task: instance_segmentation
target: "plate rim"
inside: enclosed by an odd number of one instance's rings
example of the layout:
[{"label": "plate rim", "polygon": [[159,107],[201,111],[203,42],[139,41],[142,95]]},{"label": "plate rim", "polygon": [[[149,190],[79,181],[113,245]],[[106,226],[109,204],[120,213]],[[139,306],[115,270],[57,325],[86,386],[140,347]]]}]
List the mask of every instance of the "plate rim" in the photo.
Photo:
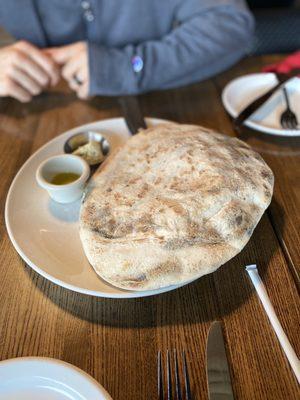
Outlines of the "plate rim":
[{"label": "plate rim", "polygon": [[[9,220],[9,203],[14,187],[15,182],[19,176],[38,152],[62,138],[62,136],[66,136],[72,134],[81,128],[88,129],[87,127],[94,125],[100,122],[111,121],[115,121],[124,122],[127,130],[128,129],[123,117],[117,117],[115,118],[110,118],[98,120],[85,124],[77,126],[59,134],[34,151],[20,168],[14,177],[11,183],[6,197],[4,213],[5,224],[9,238],[15,249],[19,255],[27,265],[40,275],[55,284],[66,289],[79,293],[100,298],[123,299],[133,299],[147,297],[162,294],[177,289],[194,281],[198,278],[186,282],[182,282],[178,285],[174,285],[152,290],[140,291],[127,291],[124,289],[116,287],[119,290],[124,290],[124,292],[116,293],[107,293],[95,290],[88,289],[73,285],[63,281],[53,276],[46,272],[29,259],[22,250],[14,237]],[[173,122],[165,119],[148,117],[146,121],[152,121],[162,123]],[[110,284],[100,277],[106,284]]]},{"label": "plate rim", "polygon": [[[230,116],[234,118],[238,115],[228,100],[228,92],[234,84],[246,78],[258,76],[262,77],[268,75],[274,77],[274,73],[270,72],[258,72],[256,73],[252,73],[243,75],[235,78],[229,81],[225,86],[222,91],[221,96],[222,102],[225,109]],[[300,137],[300,129],[294,130],[296,131],[288,130],[286,131],[282,129],[268,128],[255,122],[251,121],[251,116],[245,120],[244,125],[250,128],[263,133],[270,135],[282,137]]]},{"label": "plate rim", "polygon": [[41,363],[45,366],[45,362],[49,365],[62,367],[74,372],[82,376],[83,377],[99,391],[101,395],[104,395],[106,400],[112,400],[111,396],[103,386],[92,376],[82,369],[68,362],[58,359],[50,357],[38,356],[21,356],[23,357],[18,357],[2,360],[0,360],[0,367],[4,365],[11,365],[24,363],[26,365],[27,362],[34,362]]}]

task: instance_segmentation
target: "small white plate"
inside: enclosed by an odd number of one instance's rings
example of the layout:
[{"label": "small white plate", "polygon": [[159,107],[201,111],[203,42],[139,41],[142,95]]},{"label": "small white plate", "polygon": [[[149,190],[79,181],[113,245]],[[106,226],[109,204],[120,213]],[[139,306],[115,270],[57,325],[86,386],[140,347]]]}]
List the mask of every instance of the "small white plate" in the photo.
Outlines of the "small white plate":
[{"label": "small white plate", "polygon": [[55,359],[39,357],[21,357],[0,362],[0,400],[89,400],[93,399],[102,400],[113,400],[102,386],[89,375],[75,366]]},{"label": "small white plate", "polygon": [[[59,204],[50,199],[46,191],[39,187],[35,178],[36,171],[41,162],[50,157],[63,153],[63,147],[66,140],[72,135],[83,130],[98,130],[109,140],[112,150],[126,141],[130,136],[124,120],[120,118],[115,118],[81,126],[64,133],[47,143],[29,158],[17,174],[10,187],[6,201],[5,212],[6,224],[9,236],[16,250],[28,265],[41,275],[60,286],[79,292],[100,297],[119,298],[129,298],[149,296],[172,290],[183,285],[173,286],[151,291],[131,291],[123,290],[113,286],[101,279],[93,270],[86,257],[81,244],[78,229],[78,219],[80,207],[80,201],[69,204]],[[148,127],[166,121],[155,119],[147,119]]]},{"label": "small white plate", "polygon": [[[233,118],[237,117],[240,112],[252,102],[273,87],[278,83],[277,79],[273,73],[257,73],[243,76],[233,80],[227,84],[222,93],[222,101],[224,106],[227,111]],[[286,106],[282,91],[278,89],[274,95],[247,120],[244,124],[253,129],[269,134],[284,136],[300,136],[300,129],[294,130],[283,130],[280,124],[280,117]],[[300,79],[296,77],[286,83],[292,110],[294,111],[300,122]]]}]

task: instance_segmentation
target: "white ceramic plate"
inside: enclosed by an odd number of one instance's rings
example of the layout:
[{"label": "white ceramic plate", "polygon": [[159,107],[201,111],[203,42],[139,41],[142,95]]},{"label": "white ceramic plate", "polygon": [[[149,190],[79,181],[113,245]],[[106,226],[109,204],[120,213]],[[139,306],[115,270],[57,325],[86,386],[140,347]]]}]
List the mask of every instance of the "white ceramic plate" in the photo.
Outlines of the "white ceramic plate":
[{"label": "white ceramic plate", "polygon": [[[223,104],[228,113],[234,118],[247,106],[256,99],[273,87],[278,83],[277,79],[273,73],[258,73],[240,77],[227,84],[222,93],[222,98]],[[279,90],[258,110],[247,120],[244,124],[253,129],[269,134],[284,136],[300,136],[300,129],[294,130],[285,130],[281,128],[280,121],[280,117],[286,106],[282,91]],[[296,114],[300,122],[300,79],[296,77],[286,83],[292,109]]]},{"label": "white ceramic plate", "polygon": [[[124,121],[121,117],[81,126],[64,133],[46,144],[30,157],[19,171],[12,183],[6,200],[5,215],[6,224],[9,236],[16,250],[28,265],[44,277],[61,286],[79,292],[100,297],[123,298],[143,297],[169,291],[183,285],[173,286],[151,291],[130,291],[119,289],[100,279],[88,262],[82,247],[78,231],[78,218],[80,206],[80,201],[65,205],[56,203],[50,199],[46,191],[39,187],[35,178],[35,173],[40,163],[48,157],[62,153],[64,144],[68,137],[77,132],[90,129],[99,130],[110,142],[112,149],[126,141],[130,136]],[[147,119],[148,127],[165,121],[154,119]]]},{"label": "white ceramic plate", "polygon": [[102,400],[112,400],[104,388],[89,375],[75,366],[55,359],[39,357],[26,357],[7,360],[0,362],[0,400],[89,400],[93,399]]}]

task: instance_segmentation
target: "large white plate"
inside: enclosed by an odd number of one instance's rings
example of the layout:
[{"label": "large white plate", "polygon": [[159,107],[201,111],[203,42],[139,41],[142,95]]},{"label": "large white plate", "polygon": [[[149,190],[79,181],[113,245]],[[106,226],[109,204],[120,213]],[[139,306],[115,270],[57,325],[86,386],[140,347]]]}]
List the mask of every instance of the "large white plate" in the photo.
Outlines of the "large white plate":
[{"label": "large white plate", "polygon": [[[5,219],[9,236],[16,250],[28,265],[44,277],[61,286],[79,292],[100,297],[123,298],[143,297],[169,291],[183,285],[173,286],[151,291],[128,291],[119,289],[100,279],[88,262],[82,247],[78,231],[78,218],[80,206],[80,201],[71,204],[63,205],[50,200],[47,192],[39,187],[35,179],[35,172],[40,163],[48,157],[62,153],[64,144],[68,137],[79,131],[92,129],[101,131],[108,139],[113,148],[125,142],[130,135],[123,119],[117,118],[115,119],[105,120],[81,126],[64,133],[46,144],[30,157],[19,171],[12,183],[7,196],[5,211]],[[156,119],[147,119],[148,127],[165,121]]]},{"label": "large white plate", "polygon": [[21,357],[0,362],[0,400],[89,400],[93,399],[104,400],[112,400],[104,388],[89,375],[78,368],[72,365],[55,359],[39,357]]},{"label": "large white plate", "polygon": [[[223,104],[228,113],[234,118],[247,106],[256,99],[273,87],[278,83],[277,79],[273,73],[257,73],[243,76],[233,80],[226,85],[222,93],[222,98]],[[282,91],[278,90],[274,95],[247,120],[244,124],[253,129],[269,134],[284,136],[300,136],[300,129],[294,130],[285,130],[281,128],[280,121],[280,117],[286,106]],[[292,110],[296,113],[300,123],[300,79],[296,77],[286,83]]]}]

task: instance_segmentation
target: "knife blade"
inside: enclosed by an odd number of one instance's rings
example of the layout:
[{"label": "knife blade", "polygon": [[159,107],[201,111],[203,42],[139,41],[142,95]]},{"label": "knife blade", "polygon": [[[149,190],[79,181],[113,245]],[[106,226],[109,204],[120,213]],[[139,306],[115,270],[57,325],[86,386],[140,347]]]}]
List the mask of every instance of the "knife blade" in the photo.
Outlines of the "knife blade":
[{"label": "knife blade", "polygon": [[274,87],[270,89],[265,93],[252,102],[245,108],[244,108],[234,120],[234,124],[237,126],[241,126],[244,122],[246,120],[266,102],[275,92],[289,80],[294,77],[298,75],[300,71],[300,69],[295,69],[292,73],[288,74],[276,74],[276,75],[278,82]]},{"label": "knife blade", "polygon": [[137,134],[140,129],[147,129],[146,123],[143,117],[137,97],[133,96],[122,96],[118,99],[121,106],[124,117],[128,128],[133,135]]},{"label": "knife blade", "polygon": [[207,348],[206,359],[208,383],[209,400],[232,400],[234,399],[231,382],[228,363],[225,348],[221,324],[219,321],[214,321],[210,327],[207,342]]}]

